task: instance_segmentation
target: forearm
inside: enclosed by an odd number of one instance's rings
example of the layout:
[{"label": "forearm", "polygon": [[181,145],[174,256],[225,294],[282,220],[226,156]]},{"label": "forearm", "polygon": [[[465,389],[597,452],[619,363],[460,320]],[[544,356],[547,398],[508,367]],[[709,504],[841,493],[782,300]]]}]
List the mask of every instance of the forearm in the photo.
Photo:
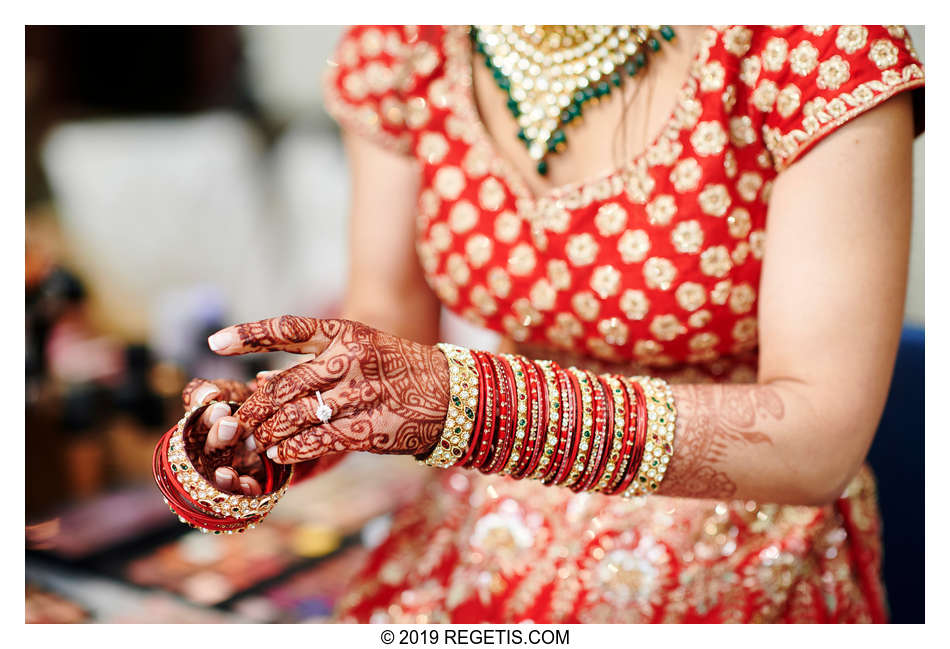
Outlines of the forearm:
[{"label": "forearm", "polygon": [[673,389],[678,415],[675,436],[675,451],[659,493],[672,496],[723,499],[745,499],[784,504],[819,505],[837,498],[864,458],[873,431],[864,430],[876,419],[877,414],[852,423],[851,430],[836,430],[835,426],[847,426],[831,413],[821,416],[825,407],[808,386],[784,381],[776,381],[768,384],[714,384],[674,385]]},{"label": "forearm", "polygon": [[344,304],[341,317],[346,319],[365,323],[384,331],[424,344],[434,344],[439,338],[440,309],[438,302],[424,286],[405,290],[391,290],[387,291],[371,290],[351,290]]},{"label": "forearm", "polygon": [[[452,379],[455,395],[460,381],[467,381],[460,403],[450,404],[445,435],[427,462],[435,466],[458,465],[517,478],[534,478],[553,486],[629,496],[656,493],[672,496],[720,499],[746,499],[785,504],[818,505],[834,500],[859,466],[870,442],[870,429],[880,412],[845,422],[845,408],[830,412],[828,391],[785,378],[764,384],[665,385],[656,379],[595,374],[522,357],[463,351]],[[471,370],[464,370],[471,354]]]}]

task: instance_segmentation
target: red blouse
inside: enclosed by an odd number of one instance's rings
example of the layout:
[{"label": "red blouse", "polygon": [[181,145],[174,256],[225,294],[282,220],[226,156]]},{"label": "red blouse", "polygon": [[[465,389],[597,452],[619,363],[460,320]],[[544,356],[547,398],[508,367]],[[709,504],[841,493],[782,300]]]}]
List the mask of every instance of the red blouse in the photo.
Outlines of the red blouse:
[{"label": "red blouse", "polygon": [[702,38],[668,121],[648,148],[614,172],[535,196],[495,149],[476,112],[471,83],[472,51],[465,27],[419,26],[358,26],[350,29],[341,42],[326,78],[327,109],[346,128],[365,134],[390,149],[413,156],[421,166],[417,247],[427,280],[445,305],[475,323],[510,335],[516,341],[559,348],[601,359],[657,366],[707,361],[757,346],[756,311],[769,196],[774,177],[835,128],[898,92],[924,85],[922,67],[903,26],[709,26]]}]

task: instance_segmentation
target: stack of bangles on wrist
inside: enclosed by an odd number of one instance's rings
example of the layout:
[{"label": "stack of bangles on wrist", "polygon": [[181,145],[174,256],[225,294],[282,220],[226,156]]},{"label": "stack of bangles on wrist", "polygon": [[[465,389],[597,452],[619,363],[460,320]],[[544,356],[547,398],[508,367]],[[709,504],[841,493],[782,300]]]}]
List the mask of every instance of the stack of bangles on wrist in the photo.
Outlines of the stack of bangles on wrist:
[{"label": "stack of bangles on wrist", "polygon": [[416,457],[424,464],[444,468],[460,466],[517,478],[532,478],[546,485],[566,486],[576,492],[589,491],[633,497],[657,492],[672,456],[676,414],[672,391],[663,379],[638,376],[599,375],[575,368],[564,369],[551,361],[532,361],[522,356],[475,351],[446,344],[437,345],[449,361],[450,401],[442,434],[432,451]]}]

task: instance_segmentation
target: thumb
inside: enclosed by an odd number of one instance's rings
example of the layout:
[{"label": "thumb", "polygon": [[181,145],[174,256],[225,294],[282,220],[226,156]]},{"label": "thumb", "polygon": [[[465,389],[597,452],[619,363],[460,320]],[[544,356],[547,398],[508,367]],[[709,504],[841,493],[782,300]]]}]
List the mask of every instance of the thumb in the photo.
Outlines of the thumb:
[{"label": "thumb", "polygon": [[208,338],[208,343],[211,350],[220,355],[236,355],[266,351],[278,351],[320,354],[340,331],[346,321],[338,320],[322,320],[300,316],[287,315],[279,317],[235,325],[222,329]]}]

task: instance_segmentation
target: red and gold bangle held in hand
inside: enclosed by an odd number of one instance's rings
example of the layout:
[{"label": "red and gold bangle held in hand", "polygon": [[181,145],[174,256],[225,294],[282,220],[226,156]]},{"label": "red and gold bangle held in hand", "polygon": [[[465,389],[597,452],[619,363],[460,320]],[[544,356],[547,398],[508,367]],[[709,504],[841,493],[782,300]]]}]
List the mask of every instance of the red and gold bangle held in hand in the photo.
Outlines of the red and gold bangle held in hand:
[{"label": "red and gold bangle held in hand", "polygon": [[[262,456],[264,474],[260,483],[264,492],[261,496],[249,496],[220,490],[195,467],[206,463],[196,453],[204,441],[195,438],[194,428],[205,409],[218,402],[211,402],[191,408],[179,422],[160,439],[153,456],[153,475],[157,485],[170,509],[183,523],[214,534],[242,532],[260,523],[284,494],[293,474],[293,465],[277,464]],[[233,412],[239,404],[227,401]]]}]

